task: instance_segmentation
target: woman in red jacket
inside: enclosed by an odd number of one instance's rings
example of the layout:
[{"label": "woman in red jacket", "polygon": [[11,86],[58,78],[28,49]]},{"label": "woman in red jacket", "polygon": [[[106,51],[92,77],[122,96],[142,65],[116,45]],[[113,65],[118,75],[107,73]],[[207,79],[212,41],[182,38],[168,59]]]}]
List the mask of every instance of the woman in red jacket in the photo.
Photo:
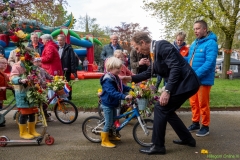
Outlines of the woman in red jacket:
[{"label": "woman in red jacket", "polygon": [[51,75],[63,75],[62,67],[60,57],[58,51],[58,47],[56,43],[54,43],[52,36],[49,34],[45,34],[41,36],[42,41],[44,45],[44,49],[42,53],[41,60],[42,64],[42,68],[43,68]]}]

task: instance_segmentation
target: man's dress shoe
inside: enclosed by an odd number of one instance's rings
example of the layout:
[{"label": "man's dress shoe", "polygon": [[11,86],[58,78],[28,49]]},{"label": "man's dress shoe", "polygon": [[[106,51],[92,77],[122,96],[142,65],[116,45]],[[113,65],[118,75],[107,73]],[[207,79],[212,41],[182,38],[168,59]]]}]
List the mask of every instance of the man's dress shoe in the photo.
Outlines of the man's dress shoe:
[{"label": "man's dress shoe", "polygon": [[173,143],[181,145],[187,145],[191,147],[196,147],[196,143],[195,139],[191,138],[193,139],[187,140],[182,141],[184,140],[173,140]]},{"label": "man's dress shoe", "polygon": [[140,148],[142,149],[138,150],[142,153],[144,153],[149,155],[154,154],[165,154],[166,152],[166,151],[165,147],[159,147],[155,145],[154,145],[151,147]]}]

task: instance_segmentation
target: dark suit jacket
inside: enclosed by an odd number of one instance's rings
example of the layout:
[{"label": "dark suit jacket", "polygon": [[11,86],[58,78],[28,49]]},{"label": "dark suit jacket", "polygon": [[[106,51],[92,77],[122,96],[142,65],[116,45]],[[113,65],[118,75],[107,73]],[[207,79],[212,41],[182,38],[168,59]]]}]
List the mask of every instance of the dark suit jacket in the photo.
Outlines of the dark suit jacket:
[{"label": "dark suit jacket", "polygon": [[63,48],[63,50],[62,55],[60,59],[61,59],[62,68],[64,71],[64,68],[67,68],[67,71],[66,72],[70,73],[74,73],[76,72],[76,68],[77,68],[75,61],[76,63],[76,58],[75,53],[72,47],[70,46],[72,45],[66,44],[65,44]]},{"label": "dark suit jacket", "polygon": [[[182,94],[200,87],[200,82],[197,76],[190,66],[184,59],[173,45],[167,41],[163,40],[160,41],[156,41],[155,45],[154,56],[154,61],[153,66],[154,67],[150,66],[147,71],[143,72],[140,74],[132,76],[132,81],[135,82],[139,82],[143,80],[145,80],[151,77],[153,73],[157,74],[164,78],[166,78],[165,79],[167,83],[165,87],[165,89],[170,91],[171,92],[171,96],[173,95],[177,95]],[[153,67],[153,72],[152,70]]]}]

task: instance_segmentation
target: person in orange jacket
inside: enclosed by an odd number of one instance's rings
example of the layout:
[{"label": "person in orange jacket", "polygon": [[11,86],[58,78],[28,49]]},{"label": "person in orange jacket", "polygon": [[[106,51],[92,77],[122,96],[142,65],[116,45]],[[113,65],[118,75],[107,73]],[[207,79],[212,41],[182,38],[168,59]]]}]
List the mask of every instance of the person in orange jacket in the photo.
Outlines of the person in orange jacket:
[{"label": "person in orange jacket", "polygon": [[185,42],[184,42],[186,37],[186,33],[182,31],[178,32],[177,32],[175,36],[176,38],[176,39],[173,44],[178,50],[183,57],[184,57],[188,56],[189,46],[188,48]]}]

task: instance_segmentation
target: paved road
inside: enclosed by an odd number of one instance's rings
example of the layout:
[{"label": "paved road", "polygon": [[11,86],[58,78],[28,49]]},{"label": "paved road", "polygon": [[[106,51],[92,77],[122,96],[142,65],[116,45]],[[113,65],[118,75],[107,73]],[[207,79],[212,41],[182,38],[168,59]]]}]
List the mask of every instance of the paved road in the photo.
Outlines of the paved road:
[{"label": "paved road", "polygon": [[[112,160],[110,159],[119,160],[126,160],[131,159],[146,160],[150,159],[153,160],[157,159],[166,160],[175,160],[177,159],[188,160],[215,159],[240,159],[240,111],[228,112],[230,111],[215,111],[211,113],[211,118],[210,135],[200,138],[193,134],[197,141],[197,147],[193,148],[186,146],[173,145],[172,140],[177,138],[176,134],[168,124],[166,135],[166,143],[167,155],[151,155],[151,156],[139,153],[140,146],[135,142],[132,136],[132,130],[133,126],[136,121],[133,121],[121,131],[122,141],[116,143],[118,147],[111,149],[101,147],[99,143],[92,143],[83,136],[81,128],[82,123],[85,118],[92,115],[97,115],[97,113],[86,113],[80,112],[77,121],[70,125],[64,125],[57,121],[49,123],[48,132],[50,134],[55,138],[55,143],[49,147],[43,141],[39,147],[37,144],[28,145],[18,144],[9,144],[5,147],[0,147],[0,160],[18,160],[16,159],[25,160],[69,160]],[[7,122],[5,127],[0,129],[0,135],[5,135],[11,139],[19,139],[17,125],[12,119],[13,112],[10,112],[6,117]],[[178,112],[178,114],[182,119],[186,125],[190,125],[191,113],[189,112]],[[208,155],[200,153],[202,149],[206,149],[209,153]],[[37,129],[40,133],[42,129],[39,125]]]}]

